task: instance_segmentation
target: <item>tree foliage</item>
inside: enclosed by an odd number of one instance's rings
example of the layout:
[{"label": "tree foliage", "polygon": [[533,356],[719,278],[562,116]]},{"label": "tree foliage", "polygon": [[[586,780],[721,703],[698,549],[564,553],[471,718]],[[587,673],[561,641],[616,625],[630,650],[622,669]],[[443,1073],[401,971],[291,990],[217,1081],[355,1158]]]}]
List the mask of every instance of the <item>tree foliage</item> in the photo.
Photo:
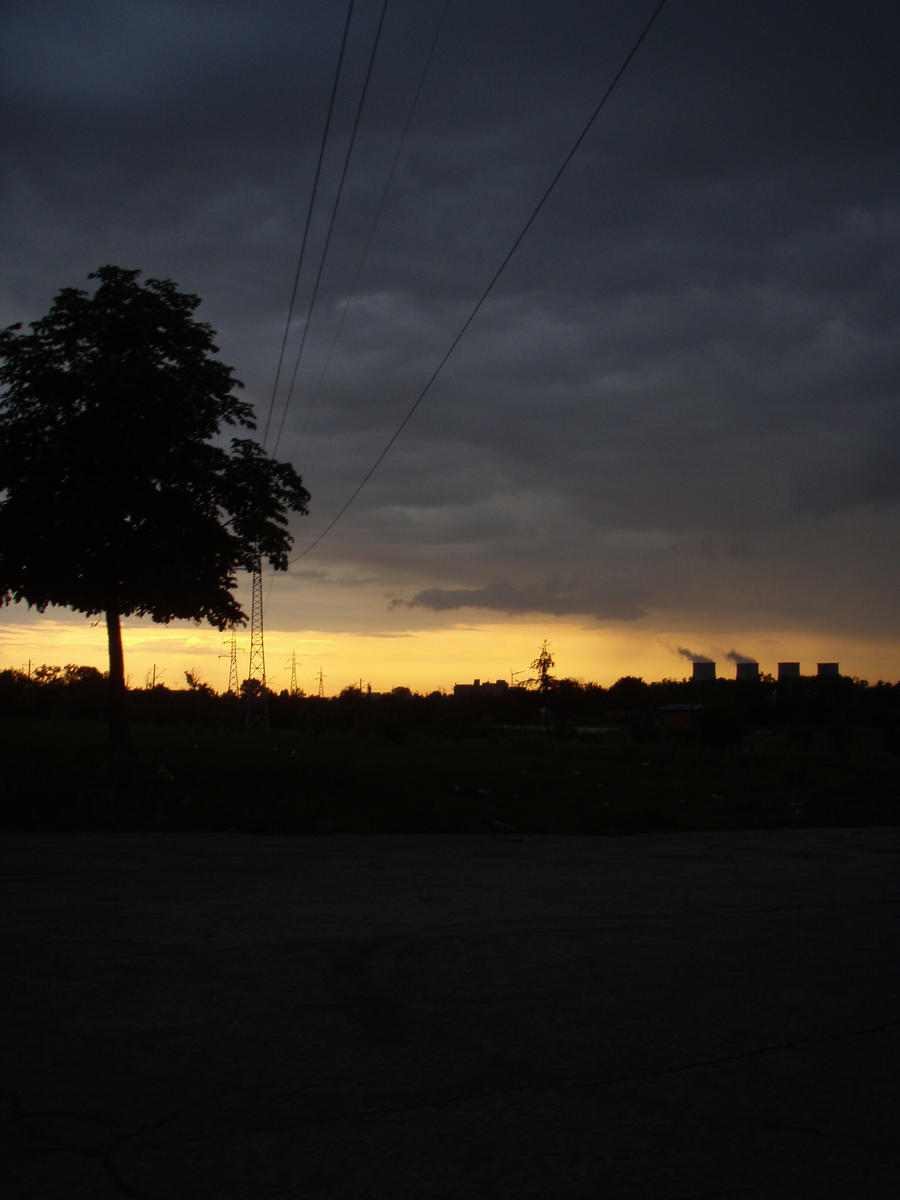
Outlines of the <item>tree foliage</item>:
[{"label": "tree foliage", "polygon": [[287,511],[305,512],[308,495],[292,466],[270,460],[256,442],[235,436],[227,447],[214,439],[223,426],[254,428],[252,408],[234,394],[241,386],[232,369],[216,359],[212,328],[192,318],[200,298],[180,292],[171,281],[150,279],[141,284],[138,271],[106,266],[89,276],[99,282],[93,295],[70,287],[60,292],[46,317],[32,323],[28,334],[15,325],[0,333],[0,478],[0,595],[4,601],[23,600],[41,610],[56,604],[89,614],[115,610],[119,615],[146,614],[163,623],[177,617],[206,620],[221,629],[247,619],[233,594],[239,570],[252,570],[257,552],[276,569],[286,569],[291,540],[287,527]]},{"label": "tree foliage", "polygon": [[272,460],[257,443],[246,437],[221,438],[222,428],[255,429],[252,407],[235,395],[242,386],[231,368],[217,359],[212,328],[193,318],[200,300],[167,280],[139,280],[140,271],[105,265],[88,277],[98,282],[93,293],[69,287],[58,293],[48,313],[24,332],[15,324],[0,334],[0,602],[24,601],[41,611],[53,604],[89,614],[106,613],[109,638],[111,683],[125,693],[119,618],[139,613],[162,623],[177,617],[204,620],[221,629],[247,621],[235,594],[238,571],[250,571],[262,559],[278,570],[286,570],[291,546],[288,513],[305,513],[309,495],[291,465]]},{"label": "tree foliage", "polygon": [[552,687],[556,679],[551,673],[556,662],[549,649],[549,644],[545,638],[537,658],[530,663],[531,668],[536,674],[529,682],[535,685],[541,693],[547,693]]}]

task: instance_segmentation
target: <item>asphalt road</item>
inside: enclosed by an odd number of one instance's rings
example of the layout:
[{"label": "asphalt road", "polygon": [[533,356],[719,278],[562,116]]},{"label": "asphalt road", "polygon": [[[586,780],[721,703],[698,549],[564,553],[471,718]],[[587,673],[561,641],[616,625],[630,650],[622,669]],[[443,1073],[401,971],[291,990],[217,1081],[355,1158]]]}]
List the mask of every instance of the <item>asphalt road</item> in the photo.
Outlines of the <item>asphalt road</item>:
[{"label": "asphalt road", "polygon": [[894,828],[601,837],[368,837],[268,838],[231,835],[10,835],[1,837],[3,920],[2,1078],[4,1195],[19,1197],[330,1197],[375,1198],[582,1197],[666,1198],[896,1197],[900,1183],[897,1065],[900,1036],[898,922],[900,834]]}]

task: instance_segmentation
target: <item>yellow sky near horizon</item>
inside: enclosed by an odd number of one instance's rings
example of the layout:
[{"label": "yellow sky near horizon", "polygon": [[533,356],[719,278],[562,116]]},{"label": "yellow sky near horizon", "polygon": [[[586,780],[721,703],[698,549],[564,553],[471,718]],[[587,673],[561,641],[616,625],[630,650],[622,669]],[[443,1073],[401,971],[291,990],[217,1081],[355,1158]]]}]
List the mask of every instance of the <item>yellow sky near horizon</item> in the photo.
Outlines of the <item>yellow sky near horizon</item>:
[{"label": "yellow sky near horizon", "polygon": [[[556,660],[555,675],[608,685],[624,675],[638,675],[649,681],[690,676],[689,658],[678,653],[679,645],[716,660],[718,677],[734,678],[735,669],[727,654],[732,647],[757,658],[763,671],[776,672],[778,661],[800,661],[802,673],[814,675],[818,661],[837,661],[843,674],[895,683],[900,677],[900,648],[894,642],[794,631],[744,630],[700,636],[696,630],[656,627],[650,622],[619,627],[589,627],[566,619],[512,619],[501,622],[477,621],[435,629],[415,629],[387,634],[363,634],[306,629],[266,629],[265,641],[268,686],[277,692],[289,686],[292,654],[296,655],[299,686],[308,694],[317,692],[319,670],[323,671],[325,695],[335,695],[348,685],[370,685],[374,691],[387,691],[401,684],[415,691],[452,690],[454,683],[499,679],[524,681],[545,637]],[[219,692],[227,688],[229,665],[229,634],[184,622],[161,625],[134,619],[123,622],[126,673],[131,687],[146,687],[156,667],[156,680],[172,688],[185,687],[185,671],[193,672]],[[44,663],[90,665],[107,669],[106,623],[55,615],[0,622],[0,669],[28,670]],[[247,674],[249,630],[237,631],[240,678]]]}]

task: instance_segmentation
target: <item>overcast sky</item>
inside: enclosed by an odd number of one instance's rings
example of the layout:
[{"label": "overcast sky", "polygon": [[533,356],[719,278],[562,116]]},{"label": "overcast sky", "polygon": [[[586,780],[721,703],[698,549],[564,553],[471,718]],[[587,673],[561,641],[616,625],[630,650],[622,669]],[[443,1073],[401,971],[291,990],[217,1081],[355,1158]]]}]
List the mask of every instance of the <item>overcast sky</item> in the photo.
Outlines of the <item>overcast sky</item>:
[{"label": "overcast sky", "polygon": [[[893,2],[670,0],[492,293],[385,461],[339,524],[270,591],[269,624],[370,634],[519,618],[573,621],[590,628],[705,630],[736,642],[747,631],[776,630],[897,640],[900,161],[900,16]],[[6,0],[2,16],[3,200],[0,324],[40,317],[57,291],[106,262],[139,269],[203,296],[202,311],[265,424],[346,10],[338,1],[154,0]],[[293,460],[312,494],[311,515],[297,524],[297,553],[318,535],[352,492],[412,405],[505,256],[654,9],[656,0],[449,1],[404,143],[399,145],[445,0],[390,0],[318,298],[276,452]],[[273,446],[383,0],[357,0],[268,447]]]}]

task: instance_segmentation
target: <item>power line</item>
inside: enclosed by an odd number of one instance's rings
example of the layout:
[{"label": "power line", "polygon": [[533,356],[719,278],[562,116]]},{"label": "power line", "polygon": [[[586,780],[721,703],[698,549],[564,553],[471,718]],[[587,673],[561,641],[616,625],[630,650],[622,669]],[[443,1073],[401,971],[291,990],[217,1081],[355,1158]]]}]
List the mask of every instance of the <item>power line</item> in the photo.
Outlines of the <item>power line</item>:
[{"label": "power line", "polygon": [[[288,310],[263,437],[263,448],[267,441],[277,393],[314,208],[348,37],[355,0],[349,0],[338,59],[332,86],[327,116],[320,145],[318,158]],[[248,693],[247,723],[268,726],[263,635],[263,606],[262,557],[257,548],[254,567],[251,574],[252,602],[250,666],[249,674],[251,680],[260,675],[261,666],[261,688],[258,705]],[[306,323],[307,326],[311,315],[311,308]]]},{"label": "power line", "polygon": [[322,251],[300,343],[282,413],[278,431],[273,448],[273,456],[277,452],[294,388],[323,273],[326,260],[357,134],[388,6],[388,0],[383,0],[383,4],[353,125]]},{"label": "power line", "polygon": [[335,105],[336,95],[344,57],[355,0],[349,0],[339,55],[332,87],[328,111],[319,150],[317,163],[290,300],[263,437],[263,446],[266,443],[274,407],[301,274],[326,146]]},{"label": "power line", "polygon": [[540,212],[634,58],[666,4],[666,0],[659,0],[653,12],[559,167],[505,256],[466,319],[408,411],[374,462],[343,506],[322,531],[303,551],[292,559],[290,563],[295,563],[312,551],[331,531],[351,506],[382,462],[428,393],[438,376],[472,323]]},{"label": "power line", "polygon": [[385,182],[382,188],[372,221],[359,258],[351,286],[342,306],[337,326],[314,392],[304,414],[302,426],[296,437],[288,460],[293,461],[300,439],[307,426],[310,411],[317,401],[336,346],[340,338],[348,311],[356,290],[375,233],[378,226],[388,192],[391,186],[428,73],[450,1],[444,0],[426,57]]}]

